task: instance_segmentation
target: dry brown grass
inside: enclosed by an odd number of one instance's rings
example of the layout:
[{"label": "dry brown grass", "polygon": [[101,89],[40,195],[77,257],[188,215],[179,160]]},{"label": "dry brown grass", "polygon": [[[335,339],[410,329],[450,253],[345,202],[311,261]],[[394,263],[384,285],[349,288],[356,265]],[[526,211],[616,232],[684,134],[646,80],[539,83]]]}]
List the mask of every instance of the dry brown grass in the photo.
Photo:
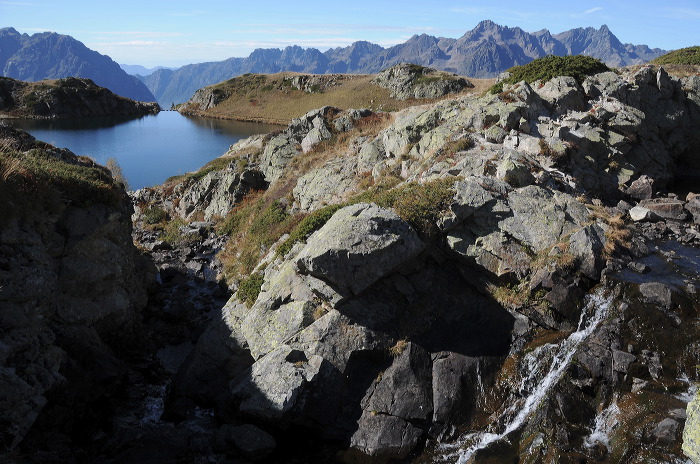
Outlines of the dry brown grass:
[{"label": "dry brown grass", "polygon": [[[234,93],[215,107],[205,111],[192,113],[210,117],[254,121],[283,124],[312,110],[328,105],[343,109],[356,108],[368,108],[374,111],[394,111],[436,100],[422,99],[399,100],[391,97],[388,90],[370,82],[376,75],[357,75],[351,74],[341,75],[337,80],[337,84],[318,92],[306,92],[291,87],[283,81],[300,73],[285,72],[276,74],[266,74],[245,88],[237,87]],[[476,87],[467,89],[462,94],[483,95],[495,79],[469,79]],[[225,89],[227,84],[223,83],[216,86]],[[440,99],[454,97],[454,94]],[[231,86],[227,91],[233,91]]]},{"label": "dry brown grass", "polygon": [[606,242],[604,248],[605,257],[613,256],[620,248],[629,248],[631,244],[632,233],[628,227],[622,215],[617,215],[613,216],[608,213],[604,207],[588,204],[586,205],[591,213],[591,218],[602,220],[608,227],[605,233]]},{"label": "dry brown grass", "polygon": [[394,345],[389,348],[389,353],[390,353],[392,357],[397,357],[403,353],[407,347],[409,342],[405,339],[399,339]]},{"label": "dry brown grass", "polygon": [[[679,78],[692,76],[696,76],[700,75],[700,66],[695,65],[677,64],[664,64],[662,67],[667,71],[669,75]],[[643,67],[649,65],[636,65],[623,68],[633,72],[637,71]],[[657,69],[661,66],[657,65],[652,65],[653,69]]]}]

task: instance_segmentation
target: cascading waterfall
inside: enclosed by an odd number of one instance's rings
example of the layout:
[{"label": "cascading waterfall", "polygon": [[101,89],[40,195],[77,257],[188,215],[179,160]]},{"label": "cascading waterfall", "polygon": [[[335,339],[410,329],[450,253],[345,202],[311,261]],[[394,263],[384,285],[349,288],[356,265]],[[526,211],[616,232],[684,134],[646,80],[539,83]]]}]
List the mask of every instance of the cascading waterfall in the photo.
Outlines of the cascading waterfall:
[{"label": "cascading waterfall", "polygon": [[454,462],[455,458],[458,464],[466,464],[477,451],[505,437],[522,426],[524,422],[557,383],[565,371],[581,343],[592,333],[606,316],[614,297],[605,295],[602,288],[588,296],[578,324],[577,330],[559,344],[546,344],[525,355],[523,361],[526,372],[519,387],[519,395],[494,423],[492,429],[500,429],[500,432],[486,431],[465,434],[453,443],[440,445],[441,462]]},{"label": "cascading waterfall", "polygon": [[584,446],[591,448],[600,443],[609,449],[609,438],[612,431],[618,424],[618,417],[620,410],[615,399],[613,400],[608,407],[603,410],[596,416],[593,428],[590,435],[584,439]]}]

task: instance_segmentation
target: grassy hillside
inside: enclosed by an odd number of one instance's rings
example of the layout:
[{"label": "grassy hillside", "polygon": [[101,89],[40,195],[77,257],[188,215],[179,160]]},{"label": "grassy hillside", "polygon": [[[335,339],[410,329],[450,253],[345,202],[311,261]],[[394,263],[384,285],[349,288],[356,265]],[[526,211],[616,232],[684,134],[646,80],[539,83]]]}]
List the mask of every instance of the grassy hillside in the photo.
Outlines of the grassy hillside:
[{"label": "grassy hillside", "polygon": [[694,46],[673,51],[659,57],[651,61],[652,64],[663,65],[675,64],[678,65],[693,65],[697,66],[700,65],[700,46]]},{"label": "grassy hillside", "polygon": [[[371,82],[375,75],[305,75],[297,73],[286,72],[275,74],[247,74],[203,89],[220,102],[215,107],[203,110],[201,102],[196,102],[196,96],[189,102],[181,106],[181,112],[192,115],[285,124],[311,110],[328,105],[343,109],[354,108],[369,108],[373,110],[394,111],[425,102],[430,100],[399,100],[391,97],[388,89],[382,88]],[[464,93],[481,94],[493,83],[494,79],[469,79],[475,86]],[[307,81],[303,89],[295,87],[294,77]]]}]

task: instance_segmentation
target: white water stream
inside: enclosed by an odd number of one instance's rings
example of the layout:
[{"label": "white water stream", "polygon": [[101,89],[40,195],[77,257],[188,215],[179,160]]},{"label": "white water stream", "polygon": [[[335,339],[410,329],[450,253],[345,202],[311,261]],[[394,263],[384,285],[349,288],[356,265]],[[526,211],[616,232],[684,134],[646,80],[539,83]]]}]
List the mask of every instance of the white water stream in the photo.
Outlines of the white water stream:
[{"label": "white water stream", "polygon": [[591,334],[605,317],[612,302],[612,296],[604,296],[603,289],[587,296],[587,301],[581,315],[577,330],[559,344],[545,344],[524,356],[525,373],[519,388],[519,395],[494,423],[492,428],[500,431],[493,430],[465,434],[453,443],[441,444],[439,448],[442,454],[440,461],[467,464],[476,451],[486,447],[490,444],[502,439],[512,432],[520,428],[529,416],[557,383],[566,369],[581,343]]},{"label": "white water stream", "polygon": [[618,424],[618,417],[620,410],[615,400],[610,403],[610,405],[599,413],[596,417],[593,429],[591,433],[584,441],[584,446],[591,448],[601,442],[605,447],[609,449],[609,438],[612,431]]}]

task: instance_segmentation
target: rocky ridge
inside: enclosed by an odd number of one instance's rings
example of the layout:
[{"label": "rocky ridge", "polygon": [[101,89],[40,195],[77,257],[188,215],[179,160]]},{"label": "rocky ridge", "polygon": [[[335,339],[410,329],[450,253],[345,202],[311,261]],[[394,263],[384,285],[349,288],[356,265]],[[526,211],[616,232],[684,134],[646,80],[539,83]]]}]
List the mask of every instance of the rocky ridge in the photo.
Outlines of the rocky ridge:
[{"label": "rocky ridge", "polygon": [[[259,295],[248,305],[243,302],[242,285],[199,339],[173,382],[165,411],[180,421],[192,416],[196,405],[212,408],[217,425],[218,452],[237,457],[246,453],[229,435],[231,427],[252,426],[271,463],[300,451],[291,443],[310,442],[326,450],[324,459],[425,462],[429,459],[498,462],[518,456],[521,462],[567,462],[584,459],[605,462],[681,462],[681,432],[698,359],[696,318],[698,274],[692,258],[700,242],[696,194],[666,193],[682,189],[684,179],[697,179],[700,142],[694,129],[700,121],[699,77],[676,78],[656,67],[592,75],[581,85],[569,77],[507,86],[497,95],[455,98],[399,111],[373,133],[359,130],[380,116],[367,110],[341,111],[327,107],[307,113],[280,132],[243,141],[229,150],[231,179],[258,175],[284,206],[296,214],[314,214],[335,203],[332,216],[294,244],[284,236],[269,249],[261,250]],[[215,196],[186,193],[209,191],[213,178],[191,180],[153,193],[153,203],[177,217],[236,208],[239,180]],[[594,286],[607,287],[609,295],[597,301],[595,325],[582,302]],[[521,420],[507,406],[546,389]],[[472,449],[474,429],[502,437]],[[569,361],[559,371],[553,367],[566,350]]]},{"label": "rocky ridge", "polygon": [[35,83],[19,81],[9,78],[0,78],[0,117],[42,118],[75,117],[125,116],[138,116],[157,113],[161,110],[156,102],[147,103],[131,100],[117,95],[105,88],[97,86],[89,79],[71,77],[50,81],[42,81]]}]

